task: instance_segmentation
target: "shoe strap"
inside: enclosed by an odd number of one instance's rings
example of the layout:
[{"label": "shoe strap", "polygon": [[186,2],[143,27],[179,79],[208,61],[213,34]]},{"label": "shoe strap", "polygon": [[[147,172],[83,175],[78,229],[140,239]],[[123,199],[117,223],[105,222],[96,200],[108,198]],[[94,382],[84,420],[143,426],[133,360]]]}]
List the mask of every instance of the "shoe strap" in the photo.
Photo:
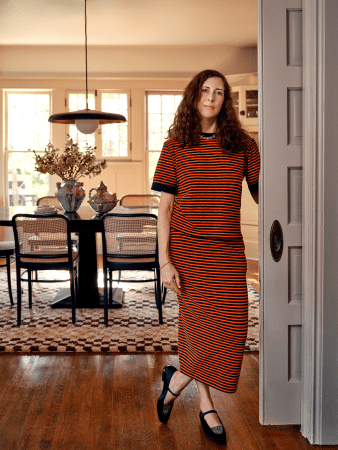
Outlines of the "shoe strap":
[{"label": "shoe strap", "polygon": [[170,393],[171,394],[177,397],[181,394],[176,394],[171,391],[169,387],[168,386],[168,390]]},{"label": "shoe strap", "polygon": [[203,417],[208,414],[211,413],[216,413],[217,415],[217,411],[213,410],[211,410],[203,413],[201,412],[202,417]]}]

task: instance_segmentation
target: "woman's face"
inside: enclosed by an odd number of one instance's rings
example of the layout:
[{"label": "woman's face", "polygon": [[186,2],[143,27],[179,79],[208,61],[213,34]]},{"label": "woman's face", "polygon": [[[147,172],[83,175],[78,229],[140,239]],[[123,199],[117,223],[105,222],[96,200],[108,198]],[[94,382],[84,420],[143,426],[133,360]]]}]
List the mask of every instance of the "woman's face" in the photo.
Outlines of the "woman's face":
[{"label": "woman's face", "polygon": [[202,118],[202,120],[205,119],[209,120],[216,119],[221,110],[224,99],[224,84],[221,78],[215,77],[211,77],[205,81],[202,87],[202,92],[197,104],[197,108]]}]

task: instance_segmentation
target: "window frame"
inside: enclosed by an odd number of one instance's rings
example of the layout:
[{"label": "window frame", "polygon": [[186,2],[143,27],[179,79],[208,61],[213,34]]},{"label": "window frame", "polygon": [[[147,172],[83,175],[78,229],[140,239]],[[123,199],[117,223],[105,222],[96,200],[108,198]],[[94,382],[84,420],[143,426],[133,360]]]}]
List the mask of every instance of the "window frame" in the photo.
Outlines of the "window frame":
[{"label": "window frame", "polygon": [[[106,160],[107,162],[116,161],[131,161],[131,150],[132,146],[131,139],[132,134],[131,125],[131,90],[111,89],[99,89],[97,90],[92,90],[88,91],[88,94],[94,94],[95,104],[95,110],[101,111],[102,99],[102,94],[106,93],[110,93],[127,94],[127,105],[128,117],[127,122],[128,126],[127,133],[127,151],[128,149],[127,156],[102,156],[102,125],[99,125],[98,129],[92,134],[94,135],[96,151],[95,150],[96,156],[98,161]],[[66,110],[69,111],[69,103],[70,105],[69,96],[71,94],[85,94],[85,90],[72,89],[74,90],[66,90]],[[66,125],[66,134],[65,139],[67,138],[67,134],[69,134],[69,125]]]}]

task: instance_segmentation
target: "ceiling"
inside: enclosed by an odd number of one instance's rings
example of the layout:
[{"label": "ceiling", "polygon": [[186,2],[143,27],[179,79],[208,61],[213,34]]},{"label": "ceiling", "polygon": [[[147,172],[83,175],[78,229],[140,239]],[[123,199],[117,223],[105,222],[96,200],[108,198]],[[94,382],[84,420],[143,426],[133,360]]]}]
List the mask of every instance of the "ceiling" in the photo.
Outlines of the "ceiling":
[{"label": "ceiling", "polygon": [[[240,47],[252,47],[257,45],[257,0],[87,0],[87,19],[88,45],[144,45],[174,46],[179,45],[222,45]],[[0,0],[0,45],[84,45],[84,0]]]}]

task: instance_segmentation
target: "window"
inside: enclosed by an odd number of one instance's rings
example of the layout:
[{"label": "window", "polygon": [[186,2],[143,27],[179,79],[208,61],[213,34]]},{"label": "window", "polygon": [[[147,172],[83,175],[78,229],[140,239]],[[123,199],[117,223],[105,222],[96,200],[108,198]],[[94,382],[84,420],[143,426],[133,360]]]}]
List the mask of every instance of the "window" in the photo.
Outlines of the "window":
[{"label": "window", "polygon": [[178,92],[147,92],[147,126],[146,145],[148,168],[148,184],[150,189],[152,184],[154,172],[164,143],[167,138],[170,125],[173,123],[174,117],[178,106],[182,99],[182,93]]},{"label": "window", "polygon": [[[129,107],[129,94],[126,92],[100,91],[88,92],[88,108],[94,110],[101,110],[105,112],[112,112],[126,116],[127,122],[119,124],[109,124],[99,127],[96,133],[86,135],[79,132],[75,125],[69,125],[69,129],[68,133],[72,138],[74,142],[78,142],[80,147],[84,149],[87,143],[93,147],[97,146],[96,154],[98,158],[113,159],[124,159],[129,158],[129,129],[128,125]],[[86,108],[86,95],[82,92],[68,92],[69,111],[81,110]]]},{"label": "window", "polygon": [[8,169],[8,198],[10,206],[19,205],[36,205],[37,198],[48,195],[49,189],[49,176],[36,172],[34,168],[34,155],[29,149],[38,152],[43,152],[50,139],[50,124],[48,120],[50,109],[50,92],[21,92],[7,91],[6,93],[5,152],[6,162]]}]

